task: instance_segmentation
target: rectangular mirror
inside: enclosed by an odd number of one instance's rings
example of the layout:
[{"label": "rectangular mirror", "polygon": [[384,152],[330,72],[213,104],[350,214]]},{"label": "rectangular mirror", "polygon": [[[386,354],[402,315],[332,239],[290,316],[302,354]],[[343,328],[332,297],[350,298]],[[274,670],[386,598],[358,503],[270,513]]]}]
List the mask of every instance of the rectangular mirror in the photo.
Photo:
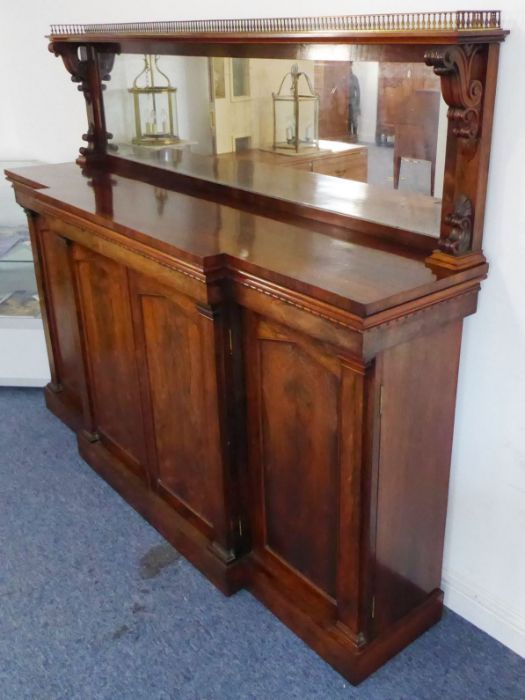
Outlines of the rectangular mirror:
[{"label": "rectangular mirror", "polygon": [[111,78],[103,94],[107,127],[113,136],[111,146],[114,155],[232,187],[377,223],[438,237],[447,128],[447,108],[441,96],[439,81],[432,68],[420,62],[361,60],[340,60],[335,50],[326,58],[259,58],[122,54],[117,56]]}]

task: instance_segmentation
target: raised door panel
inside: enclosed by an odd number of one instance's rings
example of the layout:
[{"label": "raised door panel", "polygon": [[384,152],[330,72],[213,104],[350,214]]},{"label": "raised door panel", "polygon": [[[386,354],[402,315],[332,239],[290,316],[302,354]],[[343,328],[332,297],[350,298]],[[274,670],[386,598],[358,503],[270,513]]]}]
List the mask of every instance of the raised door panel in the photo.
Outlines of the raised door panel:
[{"label": "raised door panel", "polygon": [[150,458],[157,489],[185,515],[189,517],[209,535],[220,525],[224,509],[224,481],[221,450],[219,420],[220,403],[217,394],[214,339],[214,320],[200,313],[193,300],[142,275],[131,273],[132,293],[137,349],[141,356],[143,401],[148,413],[150,427],[148,431]]},{"label": "raised door panel", "polygon": [[146,456],[137,363],[134,343],[127,269],[116,262],[75,245],[74,249],[79,297],[84,331],[91,400],[93,429],[114,452],[130,467],[140,474],[145,476]]},{"label": "raised door panel", "polygon": [[40,230],[40,242],[43,265],[43,278],[48,320],[50,328],[57,387],[66,394],[77,410],[81,410],[84,379],[77,312],[74,289],[73,269],[68,241],[49,230],[44,223]]},{"label": "raised door panel", "polygon": [[341,364],[337,357],[326,352],[326,348],[312,340],[300,337],[260,318],[252,317],[248,323],[247,353],[246,357],[250,414],[249,429],[250,459],[256,494],[254,533],[254,548],[262,556],[276,558],[331,598],[337,595],[337,556],[339,521],[340,437]]}]

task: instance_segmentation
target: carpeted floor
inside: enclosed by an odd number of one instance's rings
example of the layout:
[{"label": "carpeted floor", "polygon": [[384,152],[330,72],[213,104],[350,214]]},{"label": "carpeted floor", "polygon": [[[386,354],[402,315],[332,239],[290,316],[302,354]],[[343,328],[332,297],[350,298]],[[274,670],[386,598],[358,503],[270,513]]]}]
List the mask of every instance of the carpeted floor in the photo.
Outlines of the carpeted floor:
[{"label": "carpeted floor", "polygon": [[227,600],[187,563],[77,456],[74,437],[61,423],[45,410],[40,390],[0,389],[0,698],[4,700],[102,699],[106,700],[319,699],[400,700],[523,700],[525,696],[525,661],[451,612],[436,626],[355,690],[245,591]]}]

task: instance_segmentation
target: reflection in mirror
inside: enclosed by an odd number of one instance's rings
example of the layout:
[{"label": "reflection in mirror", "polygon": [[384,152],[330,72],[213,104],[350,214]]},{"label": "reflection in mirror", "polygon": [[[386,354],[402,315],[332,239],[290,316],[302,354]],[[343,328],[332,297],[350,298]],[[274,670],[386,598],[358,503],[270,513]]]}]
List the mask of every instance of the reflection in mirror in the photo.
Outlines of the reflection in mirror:
[{"label": "reflection in mirror", "polygon": [[128,91],[133,97],[133,108],[135,123],[135,136],[132,140],[132,144],[147,146],[165,146],[177,144],[180,140],[177,134],[176,107],[176,89],[171,84],[169,77],[159,68],[157,56],[145,55],[144,60],[144,66],[133,82]]},{"label": "reflection in mirror", "polygon": [[210,61],[210,77],[212,94],[211,95],[212,100],[226,97],[225,76],[225,58],[212,58]]},{"label": "reflection in mirror", "polygon": [[232,94],[232,98],[250,98],[250,82],[249,59],[241,58],[231,58]]},{"label": "reflection in mirror", "polygon": [[[143,161],[202,178],[270,195],[437,236],[439,228],[440,196],[442,190],[447,123],[445,104],[441,96],[439,80],[431,68],[421,63],[307,60],[177,56],[147,57],[125,54],[118,56],[112,78],[104,94],[107,128],[113,135],[112,146],[121,157]],[[171,88],[158,96],[173,98],[161,114],[151,102],[153,87]],[[382,201],[391,203],[394,209],[380,211],[372,202],[378,187]],[[133,93],[134,80],[140,72],[143,95]],[[171,129],[170,112],[179,117]],[[391,221],[396,206],[401,220]],[[163,82],[154,83],[156,68]],[[368,183],[366,191],[355,183]],[[137,138],[139,124],[143,138]],[[391,191],[385,200],[385,189]],[[170,139],[170,131],[178,137]]]}]

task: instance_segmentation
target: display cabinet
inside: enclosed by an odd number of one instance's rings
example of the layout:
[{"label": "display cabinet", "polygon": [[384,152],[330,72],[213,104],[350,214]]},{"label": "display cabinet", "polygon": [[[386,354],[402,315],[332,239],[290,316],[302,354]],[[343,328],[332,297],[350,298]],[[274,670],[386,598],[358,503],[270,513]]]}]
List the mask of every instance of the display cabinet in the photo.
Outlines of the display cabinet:
[{"label": "display cabinet", "polygon": [[[475,312],[480,284],[489,270],[481,248],[499,49],[505,35],[498,12],[482,11],[340,17],[53,26],[49,44],[85,98],[88,124],[78,162],[8,171],[18,202],[28,212],[52,375],[45,397],[49,408],[75,431],[82,457],[226,595],[246,587],[350,682],[357,684],[442,616],[441,571],[458,370],[463,318]],[[311,132],[289,132],[292,148],[280,148],[274,133],[274,103],[283,75],[308,75]],[[415,139],[393,126],[394,149],[376,143],[376,133],[385,133],[382,89],[395,90],[383,77],[393,63],[403,77],[387,104],[425,90],[425,99],[411,100],[409,118],[399,122],[424,144],[394,175],[394,158],[401,158]],[[133,81],[145,66],[162,68],[165,100],[177,89],[177,124],[162,118],[157,106],[138,116],[142,138],[137,136]],[[144,85],[149,101],[158,94]]]}]

